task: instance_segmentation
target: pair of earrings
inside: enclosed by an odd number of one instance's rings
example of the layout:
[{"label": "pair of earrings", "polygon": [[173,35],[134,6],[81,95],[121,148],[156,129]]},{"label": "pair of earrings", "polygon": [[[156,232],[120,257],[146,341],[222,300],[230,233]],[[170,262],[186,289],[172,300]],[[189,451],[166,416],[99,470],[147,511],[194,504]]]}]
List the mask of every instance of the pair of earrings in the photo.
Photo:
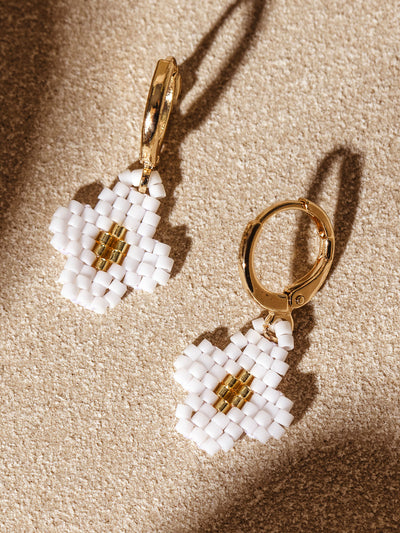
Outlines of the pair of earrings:
[{"label": "pair of earrings", "polygon": [[[176,430],[211,455],[221,450],[228,451],[244,433],[264,444],[272,437],[279,439],[293,420],[292,402],[276,389],[289,367],[286,361],[288,352],[294,348],[292,311],[308,303],[324,282],[332,264],[334,252],[334,235],[332,225],[326,213],[311,201],[300,199],[278,203],[264,211],[246,227],[241,241],[239,267],[242,284],[262,308],[268,311],[267,317],[255,319],[246,334],[239,332],[232,336],[230,343],[223,351],[204,339],[198,346],[190,344],[175,362],[175,380],[189,393],[183,404],[178,405]],[[157,284],[166,285],[173,265],[169,246],[156,240],[154,236],[160,217],[156,212],[165,193],[159,173],[155,169],[172,107],[179,95],[181,80],[175,58],[158,61],[152,80],[146,106],[142,131],[141,160],[144,169],[122,172],[113,190],[104,187],[94,208],[72,200],[67,208],[57,208],[49,228],[54,234],[51,244],[68,258],[59,280],[62,285],[62,296],[99,314],[116,306],[129,288],[153,292]],[[311,217],[317,228],[320,241],[319,253],[314,265],[308,273],[279,293],[271,292],[261,284],[254,270],[254,251],[261,229],[270,218],[279,212],[293,209],[301,211]]]}]

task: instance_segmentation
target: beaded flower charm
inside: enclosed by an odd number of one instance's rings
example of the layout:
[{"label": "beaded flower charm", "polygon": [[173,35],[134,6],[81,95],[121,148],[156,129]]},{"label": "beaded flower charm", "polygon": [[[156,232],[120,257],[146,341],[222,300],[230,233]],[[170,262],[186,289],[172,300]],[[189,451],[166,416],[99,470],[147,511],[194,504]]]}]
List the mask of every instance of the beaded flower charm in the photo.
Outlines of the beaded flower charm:
[{"label": "beaded flower charm", "polygon": [[99,313],[104,313],[108,307],[115,307],[129,288],[152,292],[158,284],[166,285],[174,262],[169,256],[170,247],[153,238],[160,219],[157,211],[160,204],[159,198],[166,197],[159,173],[154,170],[159,160],[159,154],[173,103],[177,100],[180,89],[180,76],[174,57],[158,61],[153,77],[146,106],[142,130],[141,159],[144,169],[122,172],[114,189],[104,188],[98,197],[98,202],[94,209],[73,200],[67,208],[59,207],[51,220],[50,230],[54,235],[51,242],[54,248],[68,257],[59,281],[62,285],[62,295],[73,302]]},{"label": "beaded flower charm", "polygon": [[[253,327],[244,335],[239,332],[230,337],[231,342],[223,351],[204,339],[198,346],[190,344],[175,362],[175,380],[189,393],[184,402],[177,407],[176,415],[179,420],[175,427],[177,431],[194,442],[210,456],[221,450],[228,451],[243,434],[264,444],[272,437],[279,440],[294,418],[290,412],[293,403],[276,389],[289,368],[286,359],[294,344],[292,332],[293,327],[292,310],[308,303],[324,282],[332,264],[334,251],[334,238],[332,226],[329,219],[323,210],[308,200],[300,199],[276,204],[262,213],[246,227],[240,249],[240,274],[243,285],[257,302],[269,312],[267,317],[253,320]],[[316,261],[310,272],[288,287],[281,293],[273,293],[262,286],[255,273],[253,264],[254,249],[262,226],[274,213],[290,209],[296,209],[307,213],[317,226],[320,242],[320,250]]]}]

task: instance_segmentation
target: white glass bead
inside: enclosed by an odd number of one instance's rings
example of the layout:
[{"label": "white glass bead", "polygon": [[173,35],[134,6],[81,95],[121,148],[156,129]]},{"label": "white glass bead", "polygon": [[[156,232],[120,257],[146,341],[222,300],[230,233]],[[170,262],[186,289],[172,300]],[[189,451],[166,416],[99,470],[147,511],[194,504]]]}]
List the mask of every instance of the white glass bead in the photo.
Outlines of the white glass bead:
[{"label": "white glass bead", "polygon": [[121,297],[114,292],[108,290],[104,297],[107,301],[109,305],[109,306],[112,310],[121,300]]},{"label": "white glass bead", "polygon": [[73,214],[70,218],[68,222],[68,226],[71,226],[80,230],[84,227],[85,223],[84,219],[79,215],[77,214]]},{"label": "white glass bead", "polygon": [[65,264],[65,269],[70,270],[76,273],[76,274],[80,273],[81,269],[82,269],[83,265],[82,261],[76,257],[70,256],[67,260]]},{"label": "white glass bead", "polygon": [[145,277],[143,277],[138,286],[138,289],[150,293],[152,293],[155,289],[157,285],[157,282],[151,278]]},{"label": "white glass bead", "polygon": [[104,286],[96,283],[92,283],[90,287],[90,291],[92,295],[96,297],[100,297],[104,296],[106,289]]},{"label": "white glass bead", "polygon": [[186,356],[182,354],[177,357],[177,359],[175,359],[174,364],[175,369],[185,368],[186,369],[191,366],[191,360]]},{"label": "white glass bead", "polygon": [[158,172],[159,171],[152,171],[150,175],[149,182],[149,186],[157,184],[162,182],[160,175]]},{"label": "white glass bead", "polygon": [[202,444],[208,437],[204,430],[196,426],[197,427],[194,427],[189,437],[198,445]]},{"label": "white glass bead", "polygon": [[[251,371],[251,373],[254,377],[260,379],[258,380],[262,380],[264,378],[266,371],[265,367],[261,365],[256,363],[253,367]],[[265,385],[264,388],[265,390]]]},{"label": "white glass bead", "polygon": [[89,289],[91,282],[91,280],[87,277],[81,274],[79,274],[76,278],[76,283],[79,288],[87,291]]},{"label": "white glass bead", "polygon": [[135,272],[127,271],[124,277],[124,284],[128,286],[129,287],[133,288],[137,287],[141,280],[141,276],[140,276]]},{"label": "white glass bead", "polygon": [[[125,221],[124,219],[123,225],[125,228],[131,232],[136,232],[140,224],[140,221],[131,217],[132,216],[126,216]],[[138,239],[135,239],[135,245],[138,241]],[[125,238],[125,242],[127,242]]]},{"label": "white glass bead", "polygon": [[256,363],[263,366],[266,370],[270,368],[274,360],[272,357],[262,352],[257,358],[256,361]]},{"label": "white glass bead", "polygon": [[279,375],[284,376],[289,368],[289,365],[285,362],[278,360],[274,359],[270,369],[278,373]]},{"label": "white glass bead", "polygon": [[130,187],[127,185],[119,181],[120,182],[117,182],[113,189],[113,192],[118,196],[125,198],[127,197],[130,191]]},{"label": "white glass bead", "polygon": [[202,352],[201,351],[199,347],[194,345],[195,344],[190,344],[184,349],[183,353],[188,356],[188,357],[194,361],[200,356]]},{"label": "white glass bead", "polygon": [[131,176],[132,186],[137,187],[141,184],[140,183],[142,175],[143,170],[141,169],[136,169],[131,172]]},{"label": "white glass bead", "polygon": [[277,414],[278,414],[279,410],[279,409],[276,405],[271,402],[267,402],[265,409],[274,419]]},{"label": "white glass bead", "polygon": [[116,293],[118,295],[122,298],[122,297],[125,293],[127,289],[125,285],[116,279],[114,279],[111,283],[109,287],[109,290]]},{"label": "white glass bead", "polygon": [[206,369],[207,371],[214,365],[214,361],[212,357],[209,357],[211,356],[207,354],[202,352],[198,360]]},{"label": "white glass bead", "polygon": [[91,250],[87,249],[83,249],[80,255],[80,258],[83,263],[88,266],[92,265],[96,257],[96,255]]},{"label": "white glass bead", "polygon": [[64,207],[58,207],[53,216],[53,218],[57,218],[62,219],[66,221],[70,218],[71,214],[70,210],[68,208]]},{"label": "white glass bead", "polygon": [[261,339],[261,335],[253,329],[249,329],[245,335],[249,343],[255,344],[256,345],[259,341]]},{"label": "white glass bead", "polygon": [[86,276],[87,277],[92,281],[96,273],[96,271],[92,266],[84,265],[83,266],[81,270],[81,274]]},{"label": "white glass bead", "polygon": [[259,410],[258,409],[253,403],[247,401],[242,408],[242,412],[247,416],[254,417]]},{"label": "white glass bead", "polygon": [[219,365],[214,365],[210,370],[209,372],[213,375],[220,381],[225,377],[227,372]]},{"label": "white glass bead", "polygon": [[276,322],[274,326],[276,336],[279,338],[279,336],[284,335],[291,335],[292,333],[292,329],[291,325],[289,321],[281,320],[277,322]]},{"label": "white glass bead", "polygon": [[202,406],[203,402],[199,396],[195,394],[191,393],[185,398],[185,403],[191,407],[194,411],[198,411],[198,409]]},{"label": "white glass bead", "polygon": [[121,197],[117,197],[114,201],[113,204],[113,208],[117,209],[124,213],[125,216],[131,206],[131,203],[126,199]]},{"label": "white glass bead", "polygon": [[271,415],[267,412],[263,410],[259,410],[257,414],[254,417],[255,422],[259,425],[265,428],[271,424],[272,423],[272,419]]},{"label": "white glass bead", "polygon": [[103,200],[99,200],[94,209],[99,215],[108,216],[109,216],[112,210],[112,207],[109,202]]},{"label": "white glass bead", "polygon": [[198,379],[201,380],[206,373],[206,369],[200,362],[196,361],[190,366],[189,371],[192,375],[193,376]]},{"label": "white glass bead", "polygon": [[144,276],[151,277],[155,270],[155,267],[151,264],[145,262],[141,262],[143,263],[140,263],[137,269],[137,274],[141,275],[139,276]]},{"label": "white glass bead", "polygon": [[229,418],[225,414],[221,412],[217,412],[213,417],[212,419],[214,423],[218,425],[221,429],[225,429],[226,427],[230,422]]},{"label": "white glass bead", "polygon": [[276,422],[285,427],[289,427],[292,422],[294,418],[294,416],[290,413],[282,409],[280,409],[274,419]]},{"label": "white glass bead", "polygon": [[252,323],[254,330],[260,334],[262,334],[264,331],[264,327],[265,319],[261,317],[252,321]]},{"label": "white glass bead", "polygon": [[95,297],[92,302],[91,305],[91,309],[95,312],[99,314],[103,314],[106,312],[107,308],[107,301],[102,297]]},{"label": "white glass bead", "polygon": [[131,230],[125,234],[124,241],[130,245],[136,245],[140,242],[140,238],[136,233],[135,231]]},{"label": "white glass bead", "polygon": [[254,363],[253,359],[252,359],[245,354],[243,353],[239,358],[237,361],[237,365],[238,364],[247,371],[249,372],[254,365]]},{"label": "white glass bead", "polygon": [[193,415],[191,421],[197,426],[203,429],[206,427],[209,422],[209,417],[207,416],[203,413],[198,411]]},{"label": "white glass bead", "polygon": [[226,427],[225,429],[225,433],[229,434],[234,440],[235,441],[239,439],[243,432],[243,430],[239,425],[234,422],[231,421]]},{"label": "white glass bead", "polygon": [[192,380],[192,376],[186,368],[180,368],[174,373],[174,377],[175,381],[181,385],[185,390],[188,390],[188,386],[191,380]]},{"label": "white glass bead", "polygon": [[176,431],[181,434],[185,437],[188,438],[190,435],[193,429],[193,425],[191,421],[186,419],[180,419],[176,425],[175,428]]},{"label": "white glass bead", "polygon": [[131,189],[129,194],[128,197],[129,202],[133,205],[141,205],[145,196],[145,195],[133,189]]},{"label": "white glass bead", "polygon": [[111,227],[113,221],[109,218],[102,215],[100,215],[97,220],[96,223],[97,228],[104,231],[108,231]]},{"label": "white glass bead", "polygon": [[276,422],[272,422],[272,423],[267,429],[267,430],[273,438],[277,439],[278,440],[283,436],[285,432],[284,428],[277,423]]},{"label": "white glass bead", "polygon": [[263,394],[263,397],[269,402],[275,404],[279,398],[281,393],[274,388],[272,387],[267,387]]},{"label": "white glass bead", "polygon": [[232,342],[224,349],[224,351],[229,358],[233,360],[235,360],[242,354],[242,350],[237,345]]},{"label": "white glass bead", "polygon": [[234,446],[234,440],[228,434],[224,433],[224,434],[220,436],[217,440],[217,442],[223,451],[227,452],[228,451]]},{"label": "white glass bead", "polygon": [[86,205],[82,213],[82,216],[85,221],[90,223],[94,225],[98,217],[98,213],[88,205]]},{"label": "white glass bead", "polygon": [[77,298],[76,303],[88,309],[90,309],[94,298],[90,293],[89,291],[85,290],[80,290]]},{"label": "white glass bead", "polygon": [[264,337],[262,337],[257,344],[257,346],[259,349],[267,354],[270,354],[272,349],[276,346],[276,344],[268,340]]},{"label": "white glass bead", "polygon": [[241,421],[245,416],[241,409],[236,408],[238,407],[233,407],[228,411],[227,415],[231,421],[235,422],[236,423],[240,423]]},{"label": "white glass bead", "polygon": [[156,228],[161,218],[160,216],[155,213],[151,212],[152,211],[147,211],[144,216],[143,219],[143,223],[147,224]]},{"label": "white glass bead", "polygon": [[75,302],[77,298],[79,293],[79,289],[76,285],[75,283],[67,283],[63,285],[61,292],[62,296],[74,302]]},{"label": "white glass bead", "polygon": [[205,414],[210,419],[215,415],[217,411],[216,410],[213,406],[208,404],[209,403],[204,403],[199,410],[199,412],[201,412]]},{"label": "white glass bead", "polygon": [[173,260],[171,257],[165,256],[158,256],[157,262],[156,264],[157,268],[161,268],[167,271],[167,272],[171,272],[173,265]]},{"label": "white glass bead", "polygon": [[162,255],[167,256],[169,255],[171,248],[169,245],[157,241],[154,247],[154,254],[160,256]]},{"label": "white glass bead", "polygon": [[253,418],[248,416],[244,416],[242,420],[239,423],[240,425],[247,434],[251,434],[254,430],[255,431],[257,427],[257,423],[253,420]]},{"label": "white glass bead", "polygon": [[71,241],[75,241],[75,242],[79,240],[81,236],[81,230],[80,230],[77,228],[70,226],[69,226],[66,233],[69,240]]},{"label": "white glass bead", "polygon": [[82,234],[86,235],[92,238],[98,237],[97,236],[99,232],[99,228],[95,225],[89,222],[87,222],[82,230]]},{"label": "white glass bead", "polygon": [[267,444],[266,443],[271,437],[270,433],[263,427],[258,426],[254,431],[252,435],[253,437],[263,444]]},{"label": "white glass bead", "polygon": [[[203,450],[211,456],[212,456],[216,453],[221,449],[219,445],[215,440],[210,437],[201,445]],[[155,185],[158,186],[160,185]]]},{"label": "white glass bead", "polygon": [[231,342],[238,346],[241,349],[245,347],[248,343],[248,341],[246,337],[240,332],[238,332],[236,333],[230,337]]},{"label": "white glass bead", "polygon": [[214,361],[218,364],[222,366],[226,363],[227,359],[227,356],[225,352],[218,348],[214,348],[216,349],[212,352],[212,357]]},{"label": "white glass bead", "polygon": [[121,265],[119,265],[115,263],[113,263],[109,268],[107,273],[111,275],[112,277],[113,278],[118,280],[121,281],[124,277],[126,273],[126,269]]},{"label": "white glass bead", "polygon": [[244,354],[249,356],[251,359],[256,360],[256,359],[260,353],[260,349],[254,344],[249,342],[249,344],[245,347],[243,352]]},{"label": "white glass bead", "polygon": [[292,350],[294,347],[294,342],[293,335],[282,335],[278,337],[278,346],[288,351]]},{"label": "white glass bead", "polygon": [[175,414],[177,418],[182,419],[190,419],[190,418],[192,414],[192,410],[189,405],[183,404],[178,404]]},{"label": "white glass bead", "polygon": [[206,427],[204,429],[207,434],[214,439],[216,439],[222,435],[222,431],[223,431],[219,426],[212,421],[210,421]]},{"label": "white glass bead", "polygon": [[239,372],[241,368],[239,364],[238,364],[234,361],[232,359],[228,359],[224,366],[225,371],[230,374],[235,375]]},{"label": "white glass bead", "polygon": [[207,354],[212,353],[212,352],[214,348],[211,342],[206,339],[203,339],[198,346],[198,347],[201,351],[202,352]]},{"label": "white glass bead", "polygon": [[113,203],[117,196],[115,192],[108,188],[104,188],[101,192],[98,197],[98,199],[106,202],[110,205]]},{"label": "white glass bead", "polygon": [[[251,389],[261,395],[262,395],[266,388],[266,386],[264,382],[260,379],[255,376],[255,378],[252,382],[251,385]],[[253,366],[253,370],[254,372],[254,368]]]},{"label": "white glass bead", "polygon": [[57,282],[62,284],[69,283],[73,283],[76,277],[76,273],[70,270],[64,269],[61,273],[61,274]]},{"label": "white glass bead", "polygon": [[155,227],[150,225],[143,222],[139,225],[137,232],[137,233],[145,237],[153,237],[154,233],[155,233],[156,229]]},{"label": "white glass bead", "polygon": [[110,217],[112,220],[113,221],[119,225],[123,225],[122,224],[125,218],[125,213],[121,211],[118,209],[113,208],[111,212]]},{"label": "white glass bead", "polygon": [[95,241],[93,238],[86,234],[82,234],[81,237],[81,242],[84,249],[89,249],[90,251],[93,247],[95,243]]},{"label": "white glass bead", "polygon": [[205,386],[211,390],[214,390],[218,384],[219,382],[217,378],[213,375],[208,372],[207,372],[203,378],[202,381]]},{"label": "white glass bead", "polygon": [[276,402],[276,406],[281,409],[283,409],[287,411],[290,411],[293,406],[293,402],[289,399],[287,398],[283,395],[282,394]]},{"label": "white glass bead", "polygon": [[79,215],[82,213],[84,206],[79,202],[75,200],[71,200],[68,207],[69,211],[73,214],[75,214]]},{"label": "white glass bead", "polygon": [[139,205],[135,204],[137,205],[132,205],[129,210],[128,209],[127,215],[133,219],[141,221],[146,212],[143,206]]},{"label": "white glass bead", "polygon": [[143,262],[148,263],[154,266],[156,265],[157,261],[157,256],[153,253],[145,252],[144,256],[143,257]]},{"label": "white glass bead", "polygon": [[265,375],[263,379],[264,383],[268,386],[275,388],[278,386],[281,381],[282,377],[278,374],[272,370],[268,370]]},{"label": "white glass bead", "polygon": [[94,278],[93,282],[97,284],[99,284],[107,288],[108,288],[111,283],[113,279],[109,272],[102,271],[98,271]]},{"label": "white glass bead", "polygon": [[271,353],[271,357],[278,360],[285,361],[287,357],[288,353],[284,348],[279,347],[275,345],[272,349]]},{"label": "white glass bead", "polygon": [[120,173],[118,175],[119,181],[128,186],[136,186],[133,182],[133,178],[132,176],[133,172],[127,169]]},{"label": "white glass bead", "polygon": [[[205,402],[209,404],[214,404],[217,400],[218,398],[216,394],[211,390],[207,388],[205,388],[205,389],[201,394],[201,399]],[[204,386],[204,381],[203,384]]]},{"label": "white glass bead", "polygon": [[261,409],[265,406],[266,402],[266,399],[262,396],[255,392],[254,392],[250,400],[251,402],[252,403],[256,405],[259,409]]},{"label": "white glass bead", "polygon": [[58,251],[62,252],[63,253],[69,242],[69,240],[67,236],[63,234],[59,233],[55,233],[50,242],[53,247]]},{"label": "white glass bead", "polygon": [[157,212],[158,209],[160,205],[160,201],[155,198],[148,195],[145,195],[143,200],[142,205],[146,211]]},{"label": "white glass bead", "polygon": [[49,228],[50,232],[55,233],[66,233],[67,229],[67,220],[63,219],[53,216]]},{"label": "white glass bead", "polygon": [[135,260],[139,262],[142,261],[145,252],[144,249],[140,248],[140,247],[135,245],[131,245],[127,253],[127,257],[130,257]]},{"label": "white glass bead", "polygon": [[153,238],[147,237],[142,237],[139,243],[139,247],[148,252],[153,252],[155,244],[155,240]]}]

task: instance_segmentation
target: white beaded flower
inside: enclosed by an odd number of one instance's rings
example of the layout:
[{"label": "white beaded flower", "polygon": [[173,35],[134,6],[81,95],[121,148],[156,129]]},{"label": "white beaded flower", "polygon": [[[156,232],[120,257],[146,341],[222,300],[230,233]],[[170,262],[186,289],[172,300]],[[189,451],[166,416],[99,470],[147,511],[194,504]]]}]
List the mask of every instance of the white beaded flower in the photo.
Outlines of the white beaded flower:
[{"label": "white beaded flower", "polygon": [[221,450],[228,451],[244,433],[264,444],[272,437],[279,439],[293,420],[293,416],[290,412],[293,403],[276,389],[289,367],[285,361],[289,350],[293,349],[293,339],[291,325],[286,321],[278,321],[275,326],[275,333],[278,343],[267,340],[262,334],[264,322],[262,318],[253,321],[253,328],[244,335],[239,332],[231,337],[231,343],[222,351],[205,339],[197,346],[190,344],[176,360],[174,378],[189,393],[183,404],[178,405],[176,415],[179,420],[175,429],[184,436],[192,440],[203,450],[212,455]]},{"label": "white beaded flower", "polygon": [[166,285],[174,262],[169,256],[170,247],[152,238],[160,219],[156,212],[160,204],[158,198],[165,197],[165,191],[158,172],[152,171],[149,182],[149,194],[141,194],[137,189],[142,174],[142,170],[125,171],[119,175],[119,180],[113,189],[104,188],[98,196],[99,201],[94,209],[77,201],[71,201],[68,208],[62,207],[58,208],[51,221],[50,230],[54,235],[51,242],[54,248],[68,257],[65,267],[58,281],[62,284],[62,295],[74,302],[98,313],[104,313],[108,307],[112,308],[116,306],[129,287],[152,293],[157,284]]}]

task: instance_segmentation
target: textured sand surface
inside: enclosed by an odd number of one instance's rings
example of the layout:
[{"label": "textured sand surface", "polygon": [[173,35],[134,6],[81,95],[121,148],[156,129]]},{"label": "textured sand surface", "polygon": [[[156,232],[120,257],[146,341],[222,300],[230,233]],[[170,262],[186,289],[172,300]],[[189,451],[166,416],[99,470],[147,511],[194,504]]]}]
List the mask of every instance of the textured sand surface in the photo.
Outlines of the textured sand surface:
[{"label": "textured sand surface", "polygon": [[[400,38],[399,4],[393,0],[272,1],[151,0],[11,1],[1,6],[1,217],[0,530],[6,532],[306,532],[396,531],[399,526],[399,302]],[[290,369],[280,388],[294,403],[295,422],[282,440],[263,445],[244,437],[230,453],[210,458],[174,431],[176,405],[185,393],[173,380],[173,361],[190,341],[207,338],[220,346],[261,312],[240,285],[237,264],[238,245],[246,223],[272,202],[304,196],[320,204],[334,220],[337,242],[334,266],[326,284],[310,304],[295,313],[295,349],[289,357]],[[56,281],[66,260],[50,246],[49,222],[55,209],[75,198],[93,205],[102,187],[114,183],[117,173],[137,163],[143,111],[156,60],[174,54],[181,68],[183,87],[179,108],[174,110],[159,168],[167,192],[156,237],[171,245],[175,264],[171,281],[152,295],[130,292],[116,309],[100,317],[64,300]],[[311,246],[297,217],[278,219],[261,247],[259,267],[265,280],[278,289],[304,269]]]}]

